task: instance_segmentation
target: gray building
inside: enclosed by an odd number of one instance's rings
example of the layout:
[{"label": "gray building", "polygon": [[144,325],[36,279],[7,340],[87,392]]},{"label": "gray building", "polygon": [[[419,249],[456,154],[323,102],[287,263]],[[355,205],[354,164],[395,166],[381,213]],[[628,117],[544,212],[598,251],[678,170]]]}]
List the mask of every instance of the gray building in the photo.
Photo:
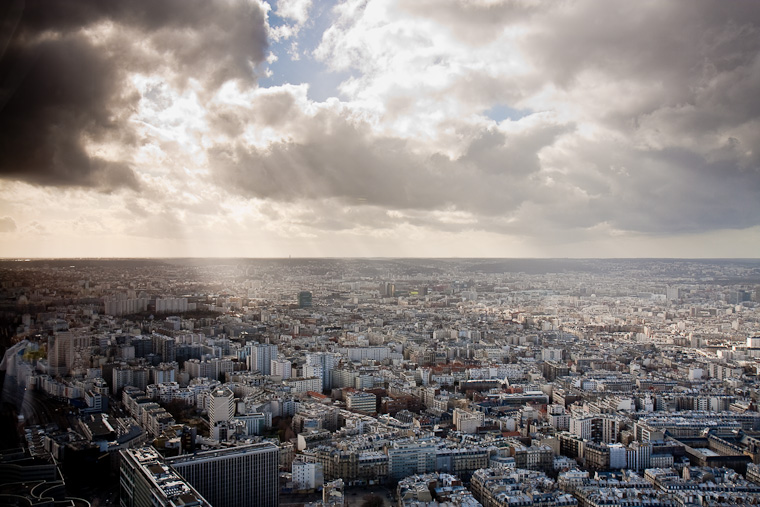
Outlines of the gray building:
[{"label": "gray building", "polygon": [[145,448],[121,450],[120,487],[120,507],[212,507],[210,503],[165,462],[156,450],[150,446]]},{"label": "gray building", "polygon": [[279,449],[276,445],[269,443],[259,443],[224,449],[206,451],[170,458],[165,461],[216,507],[274,507],[278,505]]},{"label": "gray building", "polygon": [[271,360],[278,360],[278,349],[276,344],[254,343],[250,345],[250,371],[258,371],[263,375],[271,375]]},{"label": "gray building", "polygon": [[436,462],[436,448],[432,443],[423,441],[411,441],[396,441],[387,449],[388,461],[388,475],[393,479],[397,480],[411,475],[431,472],[435,470]]}]

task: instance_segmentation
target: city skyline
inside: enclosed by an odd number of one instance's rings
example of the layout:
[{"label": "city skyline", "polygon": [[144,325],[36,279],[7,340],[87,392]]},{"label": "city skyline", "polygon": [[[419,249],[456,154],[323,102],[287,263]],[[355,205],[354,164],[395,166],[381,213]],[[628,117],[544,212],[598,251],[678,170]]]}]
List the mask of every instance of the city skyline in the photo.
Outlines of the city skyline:
[{"label": "city skyline", "polygon": [[0,258],[221,257],[244,258],[360,257],[567,258],[756,258],[760,247],[760,135],[760,11],[752,1],[540,2],[530,0],[410,1],[235,0],[227,2],[139,0],[121,4],[94,2],[8,2],[0,11],[3,51],[0,55]]}]

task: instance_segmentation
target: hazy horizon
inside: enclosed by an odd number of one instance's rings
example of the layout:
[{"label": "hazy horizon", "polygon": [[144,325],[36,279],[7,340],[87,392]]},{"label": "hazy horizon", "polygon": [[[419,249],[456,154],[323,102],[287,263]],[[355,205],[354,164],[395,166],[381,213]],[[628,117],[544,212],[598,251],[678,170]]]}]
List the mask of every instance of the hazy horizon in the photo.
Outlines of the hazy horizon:
[{"label": "hazy horizon", "polygon": [[760,257],[498,257],[472,256],[468,257],[462,256],[437,257],[423,256],[362,256],[333,256],[311,257],[290,256],[270,257],[214,256],[177,256],[155,257],[142,256],[120,257],[88,257],[84,256],[76,257],[20,257],[0,257],[0,261],[53,260],[151,260],[193,259],[226,260],[238,259],[243,260],[324,260],[330,259],[387,260],[501,260],[627,260],[692,261],[760,261]]}]

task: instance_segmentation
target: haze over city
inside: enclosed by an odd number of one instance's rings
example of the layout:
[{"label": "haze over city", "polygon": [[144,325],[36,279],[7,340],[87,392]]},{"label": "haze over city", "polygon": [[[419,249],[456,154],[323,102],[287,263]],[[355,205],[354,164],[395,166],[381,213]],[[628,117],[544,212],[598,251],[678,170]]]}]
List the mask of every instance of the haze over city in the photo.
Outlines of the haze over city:
[{"label": "haze over city", "polygon": [[108,2],[86,1],[7,1],[0,8],[0,257],[57,257],[756,257],[760,244],[760,99],[760,11],[756,1],[562,1],[349,0],[209,1],[193,0]]}]

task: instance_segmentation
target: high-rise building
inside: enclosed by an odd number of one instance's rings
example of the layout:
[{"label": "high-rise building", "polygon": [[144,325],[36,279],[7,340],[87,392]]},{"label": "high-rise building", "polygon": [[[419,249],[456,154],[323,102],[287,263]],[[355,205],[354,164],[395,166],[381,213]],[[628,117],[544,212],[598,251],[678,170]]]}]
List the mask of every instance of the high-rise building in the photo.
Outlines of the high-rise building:
[{"label": "high-rise building", "polygon": [[727,300],[728,304],[741,304],[742,302],[751,301],[751,294],[749,291],[742,289],[738,289],[729,293]]},{"label": "high-rise building", "polygon": [[147,311],[149,300],[148,298],[128,298],[126,294],[120,294],[120,295],[108,298],[104,298],[104,314],[118,316],[133,314]]},{"label": "high-rise building", "polygon": [[189,311],[189,307],[187,298],[157,298],[155,302],[155,309],[156,313],[180,313]]},{"label": "high-rise building", "polygon": [[129,386],[133,386],[144,391],[148,384],[150,371],[145,367],[121,365],[112,369],[112,383],[111,387],[113,395],[119,395],[124,387]]},{"label": "high-rise building", "polygon": [[177,362],[173,363],[162,363],[155,367],[150,368],[150,382],[155,384],[171,382],[176,382],[176,375],[178,367]]},{"label": "high-rise building", "polygon": [[140,358],[148,356],[152,351],[152,339],[148,337],[143,337],[141,336],[132,338],[131,344],[134,348],[135,357]]},{"label": "high-rise building", "polygon": [[325,352],[318,352],[316,353],[311,353],[306,355],[306,365],[321,368],[321,372],[319,375],[315,375],[312,373],[304,374],[304,376],[319,376],[322,380],[322,391],[335,387],[333,383],[333,371],[338,365],[341,358],[340,354]]},{"label": "high-rise building", "polygon": [[395,284],[388,282],[384,282],[380,284],[380,292],[382,296],[387,297],[391,297],[395,296]]},{"label": "high-rise building", "polygon": [[47,360],[48,364],[48,373],[53,376],[58,375],[65,375],[68,371],[65,360],[66,356],[66,350],[71,336],[71,332],[58,332],[48,340]]},{"label": "high-rise building", "polygon": [[298,293],[298,304],[300,308],[307,308],[312,306],[312,293],[309,291],[302,291]]},{"label": "high-rise building", "polygon": [[153,345],[153,353],[161,356],[163,362],[172,362],[176,361],[176,342],[174,338],[168,336],[157,334],[152,335]]},{"label": "high-rise building", "polygon": [[255,343],[251,346],[249,359],[251,371],[258,371],[264,375],[271,375],[271,361],[278,359],[278,349],[276,345],[270,344]]},{"label": "high-rise building", "polygon": [[157,451],[151,447],[135,449],[120,450],[121,456],[120,481],[120,507],[212,507],[210,503],[194,488],[177,473],[165,463]]},{"label": "high-rise building", "polygon": [[215,423],[222,422],[227,422],[231,420],[235,412],[234,394],[229,388],[224,388],[215,390],[210,393],[208,413],[209,417],[209,423],[212,427]]},{"label": "high-rise building", "polygon": [[360,374],[356,371],[343,368],[339,368],[328,372],[332,380],[330,386],[332,388],[355,387],[355,381]]},{"label": "high-rise building", "polygon": [[215,507],[273,507],[278,504],[279,448],[272,443],[260,443],[225,449],[212,450],[170,458],[166,460],[182,477],[202,494]]},{"label": "high-rise building", "polygon": [[84,365],[80,363],[84,357],[88,357],[86,350],[90,344],[90,340],[89,336],[76,335],[68,330],[63,332],[57,332],[49,339],[48,346],[48,372],[51,376],[62,375],[67,375],[73,369],[78,368],[82,369]]}]

